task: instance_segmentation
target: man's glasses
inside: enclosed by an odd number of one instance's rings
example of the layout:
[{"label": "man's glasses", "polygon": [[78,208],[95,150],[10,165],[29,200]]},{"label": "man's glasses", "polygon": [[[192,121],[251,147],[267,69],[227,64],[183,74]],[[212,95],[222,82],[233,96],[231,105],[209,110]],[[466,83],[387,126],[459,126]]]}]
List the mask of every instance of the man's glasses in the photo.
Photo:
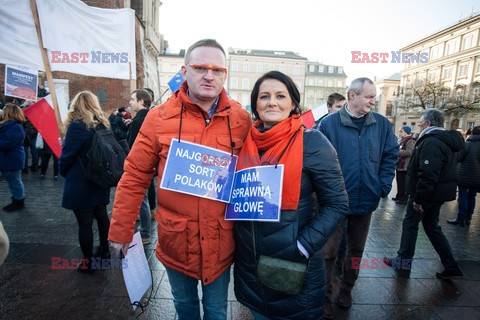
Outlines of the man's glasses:
[{"label": "man's glasses", "polygon": [[216,66],[212,66],[201,64],[188,64],[196,74],[203,75],[207,74],[210,69],[214,75],[217,76],[222,76],[226,74],[227,69],[222,67]]}]

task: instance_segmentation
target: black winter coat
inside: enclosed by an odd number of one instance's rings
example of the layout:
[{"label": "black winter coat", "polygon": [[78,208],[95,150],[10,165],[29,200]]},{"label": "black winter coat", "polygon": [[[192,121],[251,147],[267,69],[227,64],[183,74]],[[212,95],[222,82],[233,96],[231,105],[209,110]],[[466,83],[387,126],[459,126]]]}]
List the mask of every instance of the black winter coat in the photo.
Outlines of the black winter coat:
[{"label": "black winter coat", "polygon": [[444,131],[436,130],[426,134],[418,139],[407,170],[407,193],[414,197],[414,201],[419,204],[425,204],[431,202],[442,202],[451,201],[456,199],[457,176],[457,153],[464,148],[464,142],[462,136],[456,131]]},{"label": "black winter coat", "polygon": [[467,139],[465,144],[465,148],[459,153],[458,176],[458,185],[464,187],[469,187],[480,188],[480,135],[476,134],[477,135],[470,135]]},{"label": "black winter coat", "polygon": [[[345,218],[348,212],[348,198],[336,151],[324,135],[316,130],[306,130],[304,136],[303,163],[299,204],[297,210],[281,210],[280,222],[256,222],[246,221],[236,222],[234,231],[236,244],[234,274],[235,283],[234,287],[237,301],[271,319],[319,319],[323,317],[323,306],[325,299],[326,279],[322,249],[328,238],[338,227],[339,222]],[[306,258],[301,255],[297,247],[297,240],[309,252],[307,273],[302,290],[297,296],[287,295],[267,289],[259,281],[256,276],[256,265],[259,255],[264,255],[297,262],[307,262]],[[312,214],[314,203],[313,193],[316,193],[318,201],[316,214]],[[256,257],[254,253],[254,241]]]},{"label": "black winter coat", "polygon": [[130,148],[131,149],[142,125],[149,110],[144,108],[139,110],[128,127],[127,141]]}]

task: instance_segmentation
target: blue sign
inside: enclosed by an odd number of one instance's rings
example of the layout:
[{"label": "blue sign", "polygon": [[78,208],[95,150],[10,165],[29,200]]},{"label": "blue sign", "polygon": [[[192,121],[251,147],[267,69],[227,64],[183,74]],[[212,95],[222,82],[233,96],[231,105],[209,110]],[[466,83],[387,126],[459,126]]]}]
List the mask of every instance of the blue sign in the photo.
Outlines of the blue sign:
[{"label": "blue sign", "polygon": [[223,151],[197,144],[172,138],[172,142],[169,151],[160,187],[169,190],[192,195],[228,203],[230,199],[237,161],[237,156],[231,154]]},{"label": "blue sign", "polygon": [[11,66],[7,65],[5,72],[5,89],[4,94],[10,96],[35,101],[37,100],[38,79],[37,70],[26,67],[19,67]]},{"label": "blue sign", "polygon": [[226,209],[225,220],[243,220],[266,221],[279,221],[282,197],[283,175],[284,169],[283,165],[272,166],[265,166],[253,167],[241,170],[236,173],[232,193],[231,200]]}]

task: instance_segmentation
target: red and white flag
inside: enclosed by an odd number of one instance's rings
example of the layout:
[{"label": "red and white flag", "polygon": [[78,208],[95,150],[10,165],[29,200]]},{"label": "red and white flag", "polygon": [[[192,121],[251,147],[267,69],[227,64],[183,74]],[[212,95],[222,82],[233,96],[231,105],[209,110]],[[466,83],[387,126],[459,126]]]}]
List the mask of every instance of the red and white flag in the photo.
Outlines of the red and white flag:
[{"label": "red and white flag", "polygon": [[316,121],[322,117],[323,115],[327,114],[327,109],[326,104],[324,104],[314,109],[308,111],[302,114],[302,118],[304,125],[308,128],[313,128],[315,124],[315,120]]},{"label": "red and white flag", "polygon": [[33,125],[41,135],[50,148],[57,158],[59,158],[61,153],[62,149],[58,141],[60,136],[55,117],[54,110],[48,95],[47,97],[42,99],[28,107],[23,110],[26,117],[30,120]]}]

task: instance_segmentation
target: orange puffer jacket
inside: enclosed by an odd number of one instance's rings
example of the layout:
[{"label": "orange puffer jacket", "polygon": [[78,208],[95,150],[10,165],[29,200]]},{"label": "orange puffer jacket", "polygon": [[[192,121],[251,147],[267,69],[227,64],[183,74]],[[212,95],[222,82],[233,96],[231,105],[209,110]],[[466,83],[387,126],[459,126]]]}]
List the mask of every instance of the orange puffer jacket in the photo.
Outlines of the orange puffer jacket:
[{"label": "orange puffer jacket", "polygon": [[[188,87],[185,82],[180,89],[165,103],[149,111],[132,148],[125,162],[125,171],[117,187],[108,240],[121,243],[131,243],[136,220],[142,200],[156,169],[158,173],[157,192],[158,205],[156,217],[158,224],[158,241],[156,249],[157,258],[167,267],[209,284],[222,274],[233,263],[234,253],[233,222],[224,220],[225,204],[220,202],[158,188],[162,178],[171,139],[178,138],[180,130],[181,140],[188,141],[226,151],[231,152],[231,138],[234,146],[233,153],[238,154],[245,138],[252,125],[250,114],[236,102],[228,98],[224,90],[220,93],[216,112],[208,122],[208,114],[198,106],[191,102],[186,93]],[[180,128],[180,114],[183,106],[182,124]],[[231,131],[230,139],[229,126]]]}]

